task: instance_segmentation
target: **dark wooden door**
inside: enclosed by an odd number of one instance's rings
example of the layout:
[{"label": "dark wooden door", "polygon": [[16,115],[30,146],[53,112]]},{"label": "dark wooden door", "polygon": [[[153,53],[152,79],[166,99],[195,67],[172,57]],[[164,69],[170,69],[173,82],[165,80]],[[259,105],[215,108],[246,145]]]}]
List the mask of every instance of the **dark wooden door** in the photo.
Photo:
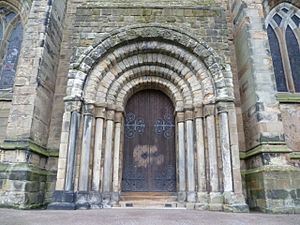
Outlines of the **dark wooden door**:
[{"label": "dark wooden door", "polygon": [[162,92],[154,90],[146,90],[137,93],[130,98],[126,107],[124,137],[124,151],[123,164],[122,191],[127,192],[176,192],[176,166],[175,141],[174,108],[169,98]]}]

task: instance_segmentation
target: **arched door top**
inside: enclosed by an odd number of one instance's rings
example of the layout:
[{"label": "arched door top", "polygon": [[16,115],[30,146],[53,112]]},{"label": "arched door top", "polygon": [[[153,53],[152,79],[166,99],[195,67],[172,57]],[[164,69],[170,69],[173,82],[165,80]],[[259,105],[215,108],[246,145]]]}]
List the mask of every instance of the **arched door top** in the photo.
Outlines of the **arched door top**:
[{"label": "arched door top", "polygon": [[150,25],[146,26],[141,26],[127,27],[114,32],[109,36],[102,39],[99,44],[90,48],[74,63],[72,68],[69,73],[69,85],[67,91],[68,100],[78,98],[83,100],[88,103],[104,104],[110,101],[110,104],[116,104],[114,94],[118,92],[131,81],[138,78],[148,79],[155,77],[166,79],[170,84],[174,85],[182,92],[187,93],[192,100],[192,106],[195,107],[200,104],[212,104],[218,101],[233,101],[234,97],[233,92],[232,78],[230,66],[222,63],[220,57],[204,42],[198,40],[190,35],[176,29],[155,25]]}]

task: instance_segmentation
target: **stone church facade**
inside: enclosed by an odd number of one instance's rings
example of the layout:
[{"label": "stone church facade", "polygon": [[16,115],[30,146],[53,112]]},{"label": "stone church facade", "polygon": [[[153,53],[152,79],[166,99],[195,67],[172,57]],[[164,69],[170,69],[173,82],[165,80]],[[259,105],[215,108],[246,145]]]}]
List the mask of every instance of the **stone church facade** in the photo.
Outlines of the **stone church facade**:
[{"label": "stone church facade", "polygon": [[140,199],[146,206],[155,200],[164,207],[183,207],[191,209],[243,212],[253,209],[265,212],[300,213],[300,2],[296,0],[185,0],[138,1],[52,0],[7,0],[0,3],[0,207],[28,208],[47,207],[53,209],[82,209],[110,207],[134,207]]}]

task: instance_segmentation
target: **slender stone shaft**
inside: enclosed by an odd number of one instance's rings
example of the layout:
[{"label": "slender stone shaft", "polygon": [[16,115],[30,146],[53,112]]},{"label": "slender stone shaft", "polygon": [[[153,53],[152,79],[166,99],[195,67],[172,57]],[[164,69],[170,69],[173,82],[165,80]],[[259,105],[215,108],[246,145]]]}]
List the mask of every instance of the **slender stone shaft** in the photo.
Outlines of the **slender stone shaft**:
[{"label": "slender stone shaft", "polygon": [[196,121],[196,138],[197,158],[197,165],[198,185],[198,192],[205,192],[207,191],[206,188],[205,163],[205,151],[204,142],[203,123],[203,119],[201,118],[197,118]]},{"label": "slender stone shaft", "polygon": [[72,112],[71,117],[70,131],[69,140],[68,152],[67,163],[67,168],[66,177],[65,190],[68,191],[74,191],[74,181],[75,167],[76,161],[75,163],[76,156],[77,138],[80,120],[80,114],[77,112]]},{"label": "slender stone shaft", "polygon": [[79,185],[79,190],[82,191],[88,191],[89,168],[90,154],[91,148],[92,128],[93,116],[88,114],[84,116],[83,135],[82,147],[81,158],[80,168]]},{"label": "slender stone shaft", "polygon": [[115,126],[115,130],[114,147],[114,166],[113,183],[113,192],[118,192],[119,190],[119,170],[120,154],[120,150],[121,132],[121,123],[116,123]]},{"label": "slender stone shaft", "polygon": [[234,108],[234,104],[233,103],[231,108],[228,112],[229,127],[230,133],[230,139],[232,163],[232,171],[234,184],[233,185],[233,189],[235,193],[242,194],[242,184],[240,168],[239,148],[238,138],[237,123],[236,112]]},{"label": "slender stone shaft", "polygon": [[103,189],[103,192],[111,192],[112,176],[112,156],[113,138],[113,133],[114,123],[112,120],[108,120],[107,122],[106,133],[105,148],[104,167]]},{"label": "slender stone shaft", "polygon": [[206,118],[207,128],[208,147],[209,163],[210,186],[211,192],[217,192],[219,191],[218,182],[218,172],[217,157],[216,138],[215,118],[214,115],[211,115]]},{"label": "slender stone shaft", "polygon": [[187,166],[187,188],[188,192],[195,192],[195,177],[194,158],[194,141],[193,126],[193,122],[192,120],[188,120],[185,122],[186,126],[186,141],[187,147],[186,152]]},{"label": "slender stone shaft", "polygon": [[222,154],[223,170],[223,178],[224,192],[232,192],[233,190],[232,174],[231,157],[230,141],[229,134],[228,116],[226,112],[222,112],[219,116],[220,120],[220,134],[221,150]]},{"label": "slender stone shaft", "polygon": [[95,191],[100,191],[100,182],[101,158],[102,153],[103,135],[103,129],[104,119],[102,118],[97,118],[96,121],[95,141],[94,152],[93,174],[92,186],[92,190]]},{"label": "slender stone shaft", "polygon": [[184,192],[186,191],[185,166],[185,141],[184,128],[184,124],[183,122],[179,122],[178,125],[178,154],[179,180],[179,190],[180,192]]}]

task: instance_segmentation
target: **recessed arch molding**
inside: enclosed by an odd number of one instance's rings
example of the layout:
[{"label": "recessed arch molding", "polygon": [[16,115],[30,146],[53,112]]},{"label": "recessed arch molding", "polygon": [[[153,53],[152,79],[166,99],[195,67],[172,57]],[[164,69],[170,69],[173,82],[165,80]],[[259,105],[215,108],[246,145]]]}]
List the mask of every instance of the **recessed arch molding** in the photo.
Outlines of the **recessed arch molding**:
[{"label": "recessed arch molding", "polygon": [[[174,104],[175,127],[176,163],[177,167],[176,178],[177,201],[194,208],[198,205],[209,208],[228,209],[235,211],[248,211],[242,192],[236,119],[231,68],[221,60],[217,53],[204,42],[178,29],[154,24],[142,26],[129,26],[114,31],[86,50],[72,65],[69,71],[61,139],[58,177],[56,188],[57,193],[77,193],[74,204],[78,207],[94,207],[111,206],[120,202],[122,173],[123,166],[121,162],[124,150],[122,132],[125,125],[125,114],[124,109],[129,98],[139,91],[147,89],[155,89],[164,92]],[[217,157],[221,156],[222,160]]]}]

